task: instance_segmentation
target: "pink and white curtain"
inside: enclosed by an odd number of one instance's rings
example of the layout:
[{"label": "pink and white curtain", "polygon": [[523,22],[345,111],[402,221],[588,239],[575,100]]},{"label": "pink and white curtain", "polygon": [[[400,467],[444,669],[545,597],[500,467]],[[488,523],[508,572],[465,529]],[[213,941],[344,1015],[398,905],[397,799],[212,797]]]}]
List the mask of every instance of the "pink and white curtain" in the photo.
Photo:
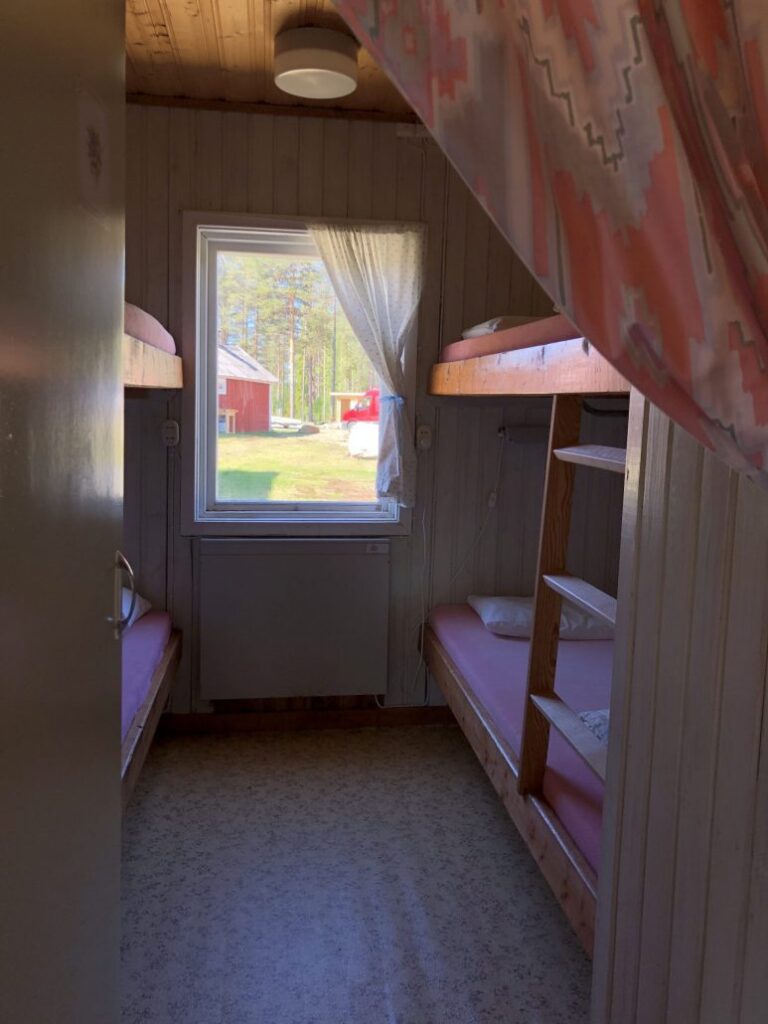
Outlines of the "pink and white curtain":
[{"label": "pink and white curtain", "polygon": [[768,486],[768,0],[335,0],[338,8],[362,43],[393,78],[506,237],[563,312],[629,380],[706,445]]}]

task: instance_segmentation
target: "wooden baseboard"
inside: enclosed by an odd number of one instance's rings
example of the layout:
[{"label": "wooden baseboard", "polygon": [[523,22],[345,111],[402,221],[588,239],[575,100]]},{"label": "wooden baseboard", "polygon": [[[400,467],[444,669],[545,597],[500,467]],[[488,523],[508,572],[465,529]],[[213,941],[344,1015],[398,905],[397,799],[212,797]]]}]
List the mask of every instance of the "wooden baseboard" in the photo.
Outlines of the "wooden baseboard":
[{"label": "wooden baseboard", "polygon": [[549,807],[537,797],[520,795],[517,788],[518,765],[515,753],[495,728],[493,721],[465,682],[456,666],[432,630],[426,627],[423,642],[425,660],[470,744],[558,901],[587,954],[591,957],[594,943],[596,904],[596,877],[593,871]]},{"label": "wooden baseboard", "polygon": [[456,723],[452,713],[446,706],[404,708],[354,708],[323,710],[308,710],[198,713],[188,714],[168,714],[163,717],[160,728],[163,733],[176,735],[193,734],[219,734],[255,731],[288,731],[330,729],[347,729],[373,727],[421,726]]}]

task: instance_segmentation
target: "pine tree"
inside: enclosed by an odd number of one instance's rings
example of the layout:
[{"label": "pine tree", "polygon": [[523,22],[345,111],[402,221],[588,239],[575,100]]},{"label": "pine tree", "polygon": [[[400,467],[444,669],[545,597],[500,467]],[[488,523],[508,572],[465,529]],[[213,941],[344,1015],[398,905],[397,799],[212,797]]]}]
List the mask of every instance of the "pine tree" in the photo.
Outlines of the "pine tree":
[{"label": "pine tree", "polygon": [[375,373],[339,305],[321,260],[229,252],[219,254],[217,268],[218,283],[217,340],[220,345],[238,345],[253,356],[277,377],[278,383],[273,386],[272,406],[274,414],[324,423],[332,415],[331,391],[364,391],[375,385]]}]

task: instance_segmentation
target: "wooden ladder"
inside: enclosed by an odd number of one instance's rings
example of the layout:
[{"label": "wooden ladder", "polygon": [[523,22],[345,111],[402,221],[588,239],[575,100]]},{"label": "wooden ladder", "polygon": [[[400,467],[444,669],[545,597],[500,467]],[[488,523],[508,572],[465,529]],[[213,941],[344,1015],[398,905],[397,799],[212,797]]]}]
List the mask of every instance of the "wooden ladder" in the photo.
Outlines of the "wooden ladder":
[{"label": "wooden ladder", "polygon": [[561,606],[563,598],[607,623],[615,625],[616,599],[566,572],[566,558],[571,518],[575,467],[579,466],[625,474],[626,449],[579,443],[582,408],[582,395],[556,395],[553,400],[541,524],[533,622],[518,787],[521,793],[540,794],[546,765],[550,727],[554,727],[601,780],[605,779],[607,749],[554,691],[557,660]]}]

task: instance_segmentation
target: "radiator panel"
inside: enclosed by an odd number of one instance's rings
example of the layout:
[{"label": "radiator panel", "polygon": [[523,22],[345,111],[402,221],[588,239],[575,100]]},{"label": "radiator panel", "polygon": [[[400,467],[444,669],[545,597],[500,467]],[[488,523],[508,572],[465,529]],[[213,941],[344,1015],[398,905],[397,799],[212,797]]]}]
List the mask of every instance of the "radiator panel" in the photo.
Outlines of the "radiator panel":
[{"label": "radiator panel", "polygon": [[243,540],[213,539],[198,542],[196,556],[198,583],[199,693],[203,700],[241,699],[386,693],[387,684],[389,581],[389,542],[385,540]]}]

